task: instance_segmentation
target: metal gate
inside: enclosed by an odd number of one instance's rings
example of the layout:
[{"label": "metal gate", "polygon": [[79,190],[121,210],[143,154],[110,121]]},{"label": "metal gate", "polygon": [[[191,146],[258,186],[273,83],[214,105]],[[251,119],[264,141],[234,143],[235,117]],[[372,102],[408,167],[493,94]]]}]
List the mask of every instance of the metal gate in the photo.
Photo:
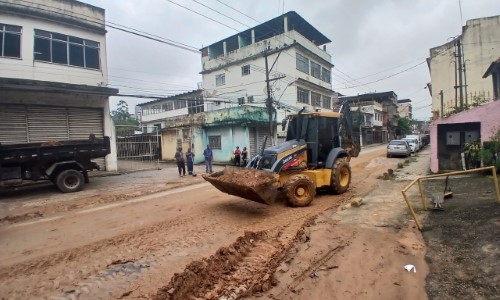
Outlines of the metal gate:
[{"label": "metal gate", "polygon": [[161,158],[161,138],[160,133],[156,130],[152,133],[142,133],[138,127],[130,126],[116,125],[116,130],[117,136],[116,140],[117,154],[117,164],[119,172],[127,172],[152,169],[160,169],[159,161]]}]

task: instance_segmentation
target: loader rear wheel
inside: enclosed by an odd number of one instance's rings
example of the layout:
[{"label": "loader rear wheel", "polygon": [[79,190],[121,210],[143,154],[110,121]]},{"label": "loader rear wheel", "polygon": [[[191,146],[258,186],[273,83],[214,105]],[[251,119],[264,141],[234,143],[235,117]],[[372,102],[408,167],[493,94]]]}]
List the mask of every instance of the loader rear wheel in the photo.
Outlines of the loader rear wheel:
[{"label": "loader rear wheel", "polygon": [[347,191],[349,187],[351,180],[351,169],[347,160],[343,158],[338,158],[335,162],[332,168],[331,187],[331,191],[335,194],[341,194]]},{"label": "loader rear wheel", "polygon": [[313,182],[308,176],[304,175],[295,175],[290,178],[285,184],[283,188],[288,202],[290,206],[298,207],[302,207],[307,206],[311,203],[315,195],[316,191],[315,186]]}]

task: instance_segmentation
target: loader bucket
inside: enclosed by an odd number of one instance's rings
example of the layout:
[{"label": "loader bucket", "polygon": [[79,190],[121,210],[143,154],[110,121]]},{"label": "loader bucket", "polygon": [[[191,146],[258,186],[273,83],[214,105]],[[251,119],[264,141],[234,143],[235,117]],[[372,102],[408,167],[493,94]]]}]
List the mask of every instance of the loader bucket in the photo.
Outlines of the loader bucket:
[{"label": "loader bucket", "polygon": [[248,168],[241,168],[226,166],[224,170],[210,174],[202,174],[203,178],[222,192],[249,200],[265,204],[273,204],[278,194],[278,175],[271,172]]}]

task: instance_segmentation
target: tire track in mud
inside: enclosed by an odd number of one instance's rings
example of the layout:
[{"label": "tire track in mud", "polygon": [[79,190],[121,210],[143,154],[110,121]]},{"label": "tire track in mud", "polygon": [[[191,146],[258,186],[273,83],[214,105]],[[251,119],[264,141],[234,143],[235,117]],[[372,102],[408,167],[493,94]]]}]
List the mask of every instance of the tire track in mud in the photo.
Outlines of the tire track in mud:
[{"label": "tire track in mud", "polygon": [[[274,274],[278,267],[288,254],[290,249],[298,242],[307,240],[304,229],[314,223],[318,214],[330,208],[337,207],[351,197],[351,193],[333,197],[337,201],[331,202],[324,198],[314,210],[305,212],[305,208],[291,210],[291,214],[286,214],[287,221],[282,222],[280,226],[261,231],[248,231],[229,246],[220,248],[216,253],[208,258],[202,258],[187,265],[183,272],[175,274],[167,285],[159,289],[153,299],[162,300],[203,299],[207,300],[220,299],[236,299],[243,296],[248,296],[267,291],[277,283]],[[275,223],[270,220],[266,220],[266,223]],[[331,255],[337,253],[332,251]]]},{"label": "tire track in mud", "polygon": [[[211,239],[211,228],[226,228],[224,234],[238,241],[237,237],[243,234],[242,239],[246,239],[245,230],[256,234],[246,252],[231,260],[234,271],[226,274],[217,285],[218,295],[249,294],[269,289],[272,284],[272,276],[284,254],[297,238],[297,235],[310,218],[329,208],[339,205],[351,195],[347,193],[340,196],[319,196],[311,207],[296,209],[282,206],[264,207],[238,200],[233,202],[238,207],[251,208],[258,211],[263,210],[271,214],[264,220],[258,218],[244,224],[233,224],[228,227],[220,225],[225,223],[224,215],[213,217],[221,207],[215,205],[208,211],[175,219],[171,221],[157,224],[111,238],[83,246],[35,258],[0,269],[0,294],[6,295],[11,299],[42,298],[63,299],[80,299],[117,298],[128,295],[154,295],[157,289],[167,282],[172,274],[168,267],[175,260],[186,262],[178,269],[179,273],[190,261],[201,259],[199,249],[207,246],[207,241]],[[152,291],[136,290],[151,277],[160,277],[164,279]],[[225,243],[212,241],[212,250],[207,253],[219,253],[216,249]],[[184,232],[182,240],[168,235],[171,231]],[[170,274],[167,278],[164,273]]]}]

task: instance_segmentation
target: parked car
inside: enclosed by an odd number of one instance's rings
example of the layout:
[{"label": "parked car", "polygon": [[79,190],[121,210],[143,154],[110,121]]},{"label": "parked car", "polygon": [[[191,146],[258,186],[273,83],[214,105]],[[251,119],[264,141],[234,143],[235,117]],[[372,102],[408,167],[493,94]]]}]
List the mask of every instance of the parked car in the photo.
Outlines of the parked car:
[{"label": "parked car", "polygon": [[406,135],[405,138],[414,139],[418,140],[417,141],[417,149],[419,150],[423,149],[424,145],[422,142],[421,137],[420,135]]},{"label": "parked car", "polygon": [[390,141],[387,147],[387,157],[389,158],[393,156],[400,156],[409,157],[411,154],[411,149],[407,141],[403,140],[394,140]]},{"label": "parked car", "polygon": [[404,138],[401,140],[405,140],[409,144],[411,151],[411,153],[414,153],[419,151],[418,146],[418,141],[416,139],[410,138]]}]

